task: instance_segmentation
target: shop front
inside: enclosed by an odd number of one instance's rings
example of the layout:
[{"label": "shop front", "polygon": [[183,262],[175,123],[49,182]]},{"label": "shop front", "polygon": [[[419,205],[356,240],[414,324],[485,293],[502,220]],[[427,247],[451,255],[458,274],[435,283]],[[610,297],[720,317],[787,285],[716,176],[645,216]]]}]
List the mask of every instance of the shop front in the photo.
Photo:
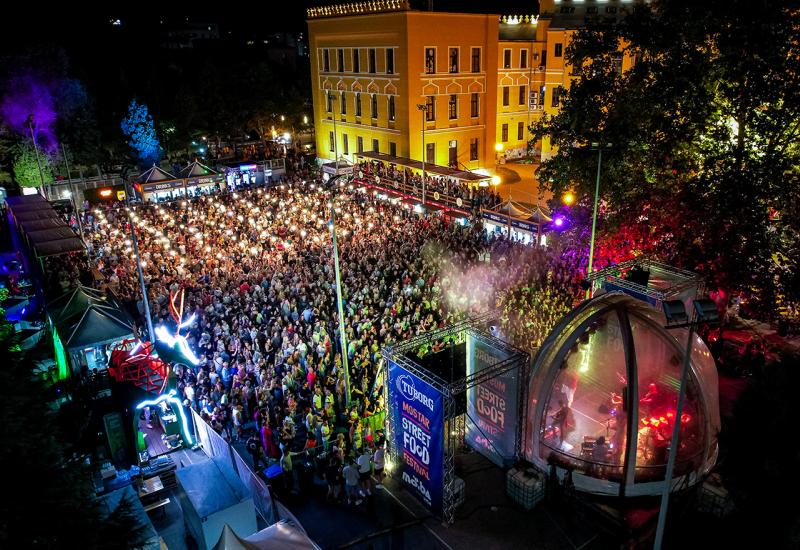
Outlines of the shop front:
[{"label": "shop front", "polygon": [[184,180],[173,180],[155,183],[144,183],[135,185],[137,191],[140,195],[143,202],[161,202],[176,199],[185,195]]},{"label": "shop front", "polygon": [[540,244],[545,244],[545,235],[541,234],[540,227],[537,223],[527,220],[510,217],[490,211],[482,211],[482,218],[486,231],[490,234],[501,234],[507,237],[509,236],[509,229],[511,239],[524,244],[531,244],[536,242],[538,235],[541,240]]}]

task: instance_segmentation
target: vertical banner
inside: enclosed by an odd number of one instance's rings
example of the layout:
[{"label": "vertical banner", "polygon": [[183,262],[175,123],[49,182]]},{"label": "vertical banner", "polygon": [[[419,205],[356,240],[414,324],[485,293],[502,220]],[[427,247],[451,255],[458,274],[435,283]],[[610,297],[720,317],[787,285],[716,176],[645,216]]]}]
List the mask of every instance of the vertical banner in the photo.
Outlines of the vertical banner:
[{"label": "vertical banner", "polygon": [[[123,463],[127,458],[128,446],[122,422],[122,415],[118,412],[113,412],[105,415],[103,418],[104,425],[112,461],[116,463]],[[138,414],[138,410],[133,412]]]},{"label": "vertical banner", "polygon": [[418,497],[436,517],[442,517],[443,509],[443,472],[444,466],[443,397],[435,388],[391,361],[388,361],[389,378],[388,382],[389,404],[393,432],[391,437],[395,453],[403,459],[401,478],[403,485]]},{"label": "vertical banner", "polygon": [[[467,390],[467,412],[465,442],[500,467],[514,459],[516,443],[517,425],[518,369],[515,368],[472,387]],[[468,332],[467,337],[467,377],[509,358],[508,352],[493,347]]]}]

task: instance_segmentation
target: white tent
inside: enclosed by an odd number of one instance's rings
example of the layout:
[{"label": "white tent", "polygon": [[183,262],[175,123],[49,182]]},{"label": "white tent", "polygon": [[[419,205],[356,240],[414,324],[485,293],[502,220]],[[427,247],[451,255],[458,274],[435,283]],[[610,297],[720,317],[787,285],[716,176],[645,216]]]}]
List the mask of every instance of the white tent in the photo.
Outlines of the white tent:
[{"label": "white tent", "polygon": [[219,539],[213,550],[319,550],[318,546],[306,535],[300,527],[290,521],[283,520],[246,538],[241,538],[226,524]]}]

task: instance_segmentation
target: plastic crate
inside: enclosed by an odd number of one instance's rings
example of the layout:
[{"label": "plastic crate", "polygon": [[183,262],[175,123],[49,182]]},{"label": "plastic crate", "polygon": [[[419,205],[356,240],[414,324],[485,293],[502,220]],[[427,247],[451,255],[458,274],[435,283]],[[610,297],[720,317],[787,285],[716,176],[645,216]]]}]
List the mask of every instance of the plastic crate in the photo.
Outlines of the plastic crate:
[{"label": "plastic crate", "polygon": [[507,495],[524,509],[529,510],[533,509],[538,503],[544,499],[546,492],[546,479],[541,473],[531,467],[525,470],[512,469],[507,472],[506,479],[506,487]]},{"label": "plastic crate", "polygon": [[697,502],[696,507],[699,512],[708,513],[717,517],[724,517],[733,512],[735,508],[732,500],[727,490],[723,487],[719,481],[712,478],[704,482],[697,494]]}]

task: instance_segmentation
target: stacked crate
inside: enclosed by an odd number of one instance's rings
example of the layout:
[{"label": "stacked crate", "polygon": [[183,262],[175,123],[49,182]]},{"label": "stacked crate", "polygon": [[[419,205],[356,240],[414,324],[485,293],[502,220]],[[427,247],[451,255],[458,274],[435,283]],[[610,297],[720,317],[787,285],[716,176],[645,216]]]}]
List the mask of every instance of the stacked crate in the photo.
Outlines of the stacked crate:
[{"label": "stacked crate", "polygon": [[720,477],[716,474],[712,474],[702,485],[697,495],[697,511],[711,514],[717,517],[725,517],[734,511],[734,506],[733,501],[727,490],[723,486]]},{"label": "stacked crate", "polygon": [[506,485],[507,495],[524,509],[529,510],[533,509],[537,503],[544,499],[546,491],[546,480],[543,474],[532,468],[525,469],[512,469],[507,472],[506,479]]}]

